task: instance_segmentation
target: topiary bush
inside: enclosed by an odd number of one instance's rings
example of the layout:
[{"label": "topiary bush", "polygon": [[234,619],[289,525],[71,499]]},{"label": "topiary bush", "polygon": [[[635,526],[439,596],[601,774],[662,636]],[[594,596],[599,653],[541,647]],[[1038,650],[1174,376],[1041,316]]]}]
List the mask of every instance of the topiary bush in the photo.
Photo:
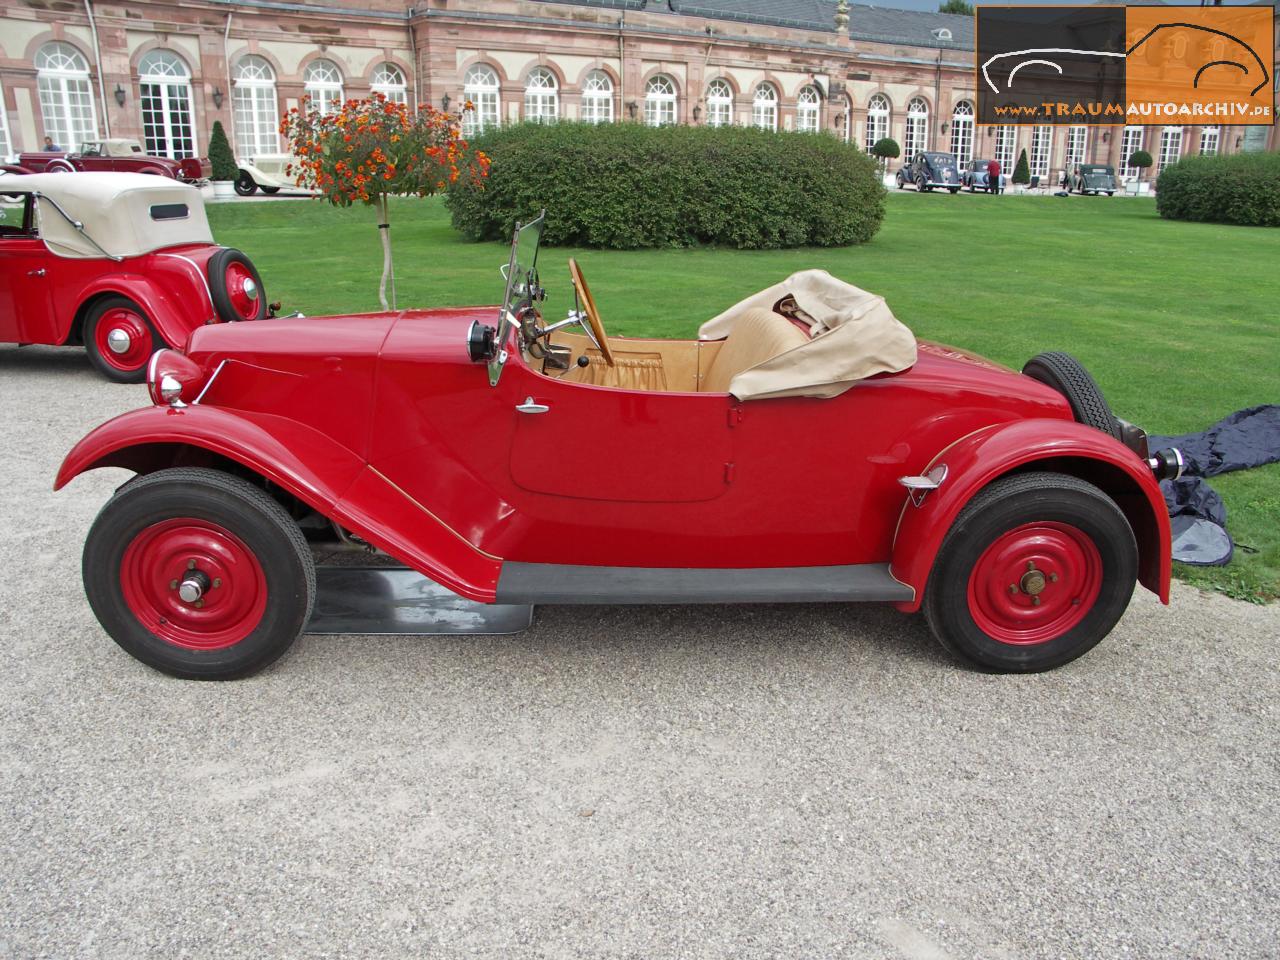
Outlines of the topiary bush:
[{"label": "topiary bush", "polygon": [[239,173],[238,167],[233,153],[222,125],[220,121],[214,121],[209,142],[208,155],[211,166],[211,180],[217,181],[236,180]]},{"label": "topiary bush", "polygon": [[899,157],[901,152],[898,143],[891,138],[885,137],[875,142],[871,151],[874,156],[884,159],[895,159]]},{"label": "topiary bush", "polygon": [[1235,224],[1250,226],[1280,226],[1280,153],[1257,152],[1223,156],[1188,156],[1163,169],[1157,180],[1157,209],[1162,218]]},{"label": "topiary bush", "polygon": [[1126,165],[1139,170],[1138,179],[1141,180],[1142,172],[1149,168],[1153,165],[1153,159],[1150,153],[1144,150],[1137,150],[1131,154]]},{"label": "topiary bush", "polygon": [[454,226],[472,240],[506,240],[517,220],[526,220],[547,208],[543,243],[623,249],[714,244],[745,248],[845,245],[867,241],[875,234],[883,218],[884,191],[873,158],[829,135],[778,133],[746,128],[561,123],[552,125],[520,124],[486,132],[471,143],[492,158],[489,176],[483,185],[459,182],[451,186],[446,199]]},{"label": "topiary bush", "polygon": [[1024,148],[1020,154],[1011,179],[1014,184],[1029,184],[1031,179],[1030,169],[1026,150]]}]

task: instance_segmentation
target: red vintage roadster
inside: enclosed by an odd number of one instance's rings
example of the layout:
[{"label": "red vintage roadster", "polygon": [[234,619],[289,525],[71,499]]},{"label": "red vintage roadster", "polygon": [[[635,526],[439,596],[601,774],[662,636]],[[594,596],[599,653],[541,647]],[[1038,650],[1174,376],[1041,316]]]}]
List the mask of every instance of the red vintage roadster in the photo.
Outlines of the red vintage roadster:
[{"label": "red vintage roadster", "polygon": [[124,467],[137,473],[103,508],[87,537],[82,569],[89,603],[107,632],[136,658],[179,677],[226,678],[249,674],[281,656],[307,623],[317,591],[313,549],[326,541],[376,548],[470,600],[488,603],[707,603],[885,601],[924,614],[942,644],[972,663],[997,671],[1037,671],[1067,663],[1096,645],[1121,618],[1137,580],[1167,602],[1170,572],[1169,522],[1156,480],[1179,469],[1175,451],[1148,456],[1145,434],[1114,418],[1090,377],[1065,354],[1042,354],[1020,374],[959,350],[917,341],[879,299],[816,270],[800,273],[708,321],[697,341],[609,338],[579,267],[568,261],[580,307],[555,324],[543,319],[536,261],[540,219],[515,234],[503,305],[237,324],[196,330],[185,350],[156,353],[147,376],[153,406],[120,416],[91,432],[66,456],[55,487],[96,467]]},{"label": "red vintage roadster", "polygon": [[209,179],[211,172],[210,160],[201,158],[172,159],[165,157],[148,155],[139,141],[130,139],[106,139],[84,142],[78,151],[45,151],[21,153],[16,165],[5,165],[2,169],[14,173],[125,172],[161,176],[195,184]]},{"label": "red vintage roadster", "polygon": [[40,174],[0,177],[0,343],[84,345],[92,364],[106,377],[117,382],[141,382],[151,353],[163,346],[183,346],[192,330],[207,324],[264,318],[269,310],[259,273],[243,252],[214,244],[198,189],[166,179],[130,173],[87,173],[74,175]]}]

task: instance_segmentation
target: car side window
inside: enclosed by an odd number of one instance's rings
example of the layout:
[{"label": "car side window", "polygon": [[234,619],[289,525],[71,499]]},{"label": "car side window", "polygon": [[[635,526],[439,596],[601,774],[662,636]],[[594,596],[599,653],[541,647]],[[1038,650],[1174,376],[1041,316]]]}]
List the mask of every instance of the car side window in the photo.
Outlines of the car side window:
[{"label": "car side window", "polygon": [[35,235],[30,194],[0,194],[0,241],[13,237],[30,237]]}]

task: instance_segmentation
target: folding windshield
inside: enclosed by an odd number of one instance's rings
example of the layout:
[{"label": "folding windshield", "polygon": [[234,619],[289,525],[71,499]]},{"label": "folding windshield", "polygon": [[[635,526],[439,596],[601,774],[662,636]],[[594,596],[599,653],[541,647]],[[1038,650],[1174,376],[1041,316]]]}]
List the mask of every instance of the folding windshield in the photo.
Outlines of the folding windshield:
[{"label": "folding windshield", "polygon": [[538,293],[536,262],[545,216],[545,209],[532,221],[526,224],[516,223],[509,260],[503,271],[507,283],[498,321],[495,356],[488,364],[491,385],[496,385],[507,356],[506,347],[513,324],[517,323],[519,315]]}]

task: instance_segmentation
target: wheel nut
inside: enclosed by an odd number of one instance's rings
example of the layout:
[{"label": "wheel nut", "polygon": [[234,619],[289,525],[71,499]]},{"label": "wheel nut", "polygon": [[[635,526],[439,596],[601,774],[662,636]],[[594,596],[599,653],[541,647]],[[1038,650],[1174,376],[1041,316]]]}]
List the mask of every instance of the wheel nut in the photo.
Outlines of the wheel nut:
[{"label": "wheel nut", "polygon": [[1037,596],[1032,596],[1032,605],[1039,606],[1041,602],[1040,598]]},{"label": "wheel nut", "polygon": [[192,559],[188,561],[187,568],[189,570],[194,570],[196,567],[196,560]]},{"label": "wheel nut", "polygon": [[178,589],[179,583],[176,579],[170,581],[169,589],[174,590]]},{"label": "wheel nut", "polygon": [[1012,584],[1012,582],[1009,586],[1010,593],[1015,594],[1018,592],[1018,588],[1017,584]]},{"label": "wheel nut", "polygon": [[[220,578],[216,578],[213,580],[212,587],[215,588],[219,588],[222,582]],[[1056,580],[1056,575],[1052,578]]]},{"label": "wheel nut", "polygon": [[1050,582],[1057,582],[1059,578],[1056,573],[1050,573],[1049,578]]},{"label": "wheel nut", "polygon": [[202,600],[196,600],[194,604],[195,608],[202,608],[204,604]]}]

